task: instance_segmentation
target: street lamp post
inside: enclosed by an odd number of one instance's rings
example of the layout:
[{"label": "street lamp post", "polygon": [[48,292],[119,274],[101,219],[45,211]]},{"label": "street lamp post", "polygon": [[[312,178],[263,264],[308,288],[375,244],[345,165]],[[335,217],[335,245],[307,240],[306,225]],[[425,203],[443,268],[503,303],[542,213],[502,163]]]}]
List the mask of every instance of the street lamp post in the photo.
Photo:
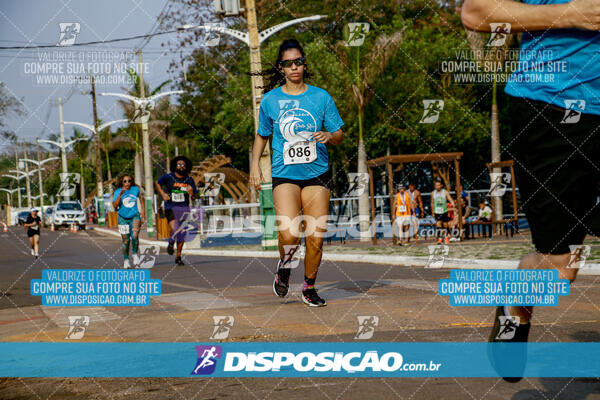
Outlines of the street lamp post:
[{"label": "street lamp post", "polygon": [[18,192],[18,207],[21,208],[22,206],[21,190],[24,189],[20,187],[20,180],[24,177],[20,176],[16,176],[7,174],[4,174],[1,176],[6,177],[13,179],[17,181],[17,189],[12,189],[15,190]]},{"label": "street lamp post", "polygon": [[[154,193],[151,155],[150,142],[148,128],[148,118],[141,117],[139,120],[142,126],[142,140],[144,164],[144,183],[146,207],[146,217],[147,233],[150,238],[154,235],[154,209],[153,205]],[[114,96],[123,98],[132,101],[135,105],[136,110],[147,110],[151,108],[156,100],[162,97],[174,94],[180,94],[185,92],[181,90],[163,92],[149,97],[145,97],[144,89],[143,76],[141,72],[142,66],[140,65],[140,93],[142,97],[137,97],[121,93],[100,93],[100,96]],[[141,65],[141,52],[140,54],[140,63]]]},{"label": "street lamp post", "polygon": [[17,187],[19,188],[14,189],[10,189],[0,188],[0,192],[1,191],[7,192],[7,198],[8,210],[6,216],[6,221],[7,225],[11,225],[11,216],[10,214],[12,210],[12,194],[15,192],[19,192],[19,199],[20,197],[20,192],[23,188]]},{"label": "street lamp post", "polygon": [[68,178],[68,169],[66,161],[66,149],[70,146],[79,141],[88,140],[90,138],[77,138],[65,143],[64,140],[64,134],[60,143],[55,141],[43,139],[37,139],[38,143],[46,143],[51,144],[60,148],[61,152],[62,166],[62,172],[61,187],[63,188],[63,197],[66,201],[70,199],[69,191],[64,190],[66,186],[66,181]]},{"label": "street lamp post", "polygon": [[[27,183],[29,183],[29,176],[30,176],[34,175],[37,171],[37,169],[32,171],[24,172],[18,169],[16,170],[9,170],[7,171],[16,174],[16,176],[10,175],[4,175],[4,176],[20,180],[24,178],[26,179]],[[27,189],[26,193],[27,197],[27,202],[29,209],[31,206],[31,191]],[[20,195],[19,198],[19,207],[21,207]]]},{"label": "street lamp post", "polygon": [[[41,166],[48,162],[60,159],[57,157],[51,157],[44,160],[39,160],[39,138],[38,140],[38,160],[26,159],[28,158],[21,159],[18,161],[28,162],[32,163],[38,167],[37,172],[38,170],[38,175],[39,193],[43,195],[43,188],[42,171]],[[40,196],[40,206],[43,213],[44,210],[44,203],[43,196]]]}]

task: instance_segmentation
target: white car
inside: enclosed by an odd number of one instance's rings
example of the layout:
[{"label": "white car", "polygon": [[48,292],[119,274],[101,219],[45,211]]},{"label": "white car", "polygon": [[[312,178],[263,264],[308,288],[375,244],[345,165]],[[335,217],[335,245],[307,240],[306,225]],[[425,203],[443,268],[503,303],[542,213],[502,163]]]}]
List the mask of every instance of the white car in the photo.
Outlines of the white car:
[{"label": "white car", "polygon": [[85,214],[79,201],[62,201],[56,204],[52,218],[52,224],[55,229],[61,226],[68,226],[74,224],[78,225],[80,230],[85,230],[86,218]]}]

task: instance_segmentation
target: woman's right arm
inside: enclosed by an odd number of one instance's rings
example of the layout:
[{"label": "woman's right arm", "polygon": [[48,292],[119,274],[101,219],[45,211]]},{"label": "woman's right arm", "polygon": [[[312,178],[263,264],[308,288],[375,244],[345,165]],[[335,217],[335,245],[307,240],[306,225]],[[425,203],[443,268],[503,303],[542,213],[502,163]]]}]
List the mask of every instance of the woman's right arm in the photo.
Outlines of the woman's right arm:
[{"label": "woman's right arm", "polygon": [[114,210],[118,209],[121,199],[122,193],[123,195],[123,190],[121,190],[118,196],[113,202],[113,207],[116,209]]},{"label": "woman's right arm", "polygon": [[260,159],[266,146],[268,142],[269,137],[264,137],[257,133],[255,136],[255,138],[252,150],[252,162],[250,170],[250,178],[249,176],[250,185],[255,187],[258,190],[260,190],[260,185],[264,180],[260,166]]},{"label": "woman's right arm", "polygon": [[589,30],[600,30],[600,2],[596,0],[573,0],[569,3],[536,5],[526,4],[511,0],[465,0],[461,10],[461,19],[464,26],[473,31],[490,32],[490,23],[511,23],[510,33],[540,30],[570,28],[577,28]]}]

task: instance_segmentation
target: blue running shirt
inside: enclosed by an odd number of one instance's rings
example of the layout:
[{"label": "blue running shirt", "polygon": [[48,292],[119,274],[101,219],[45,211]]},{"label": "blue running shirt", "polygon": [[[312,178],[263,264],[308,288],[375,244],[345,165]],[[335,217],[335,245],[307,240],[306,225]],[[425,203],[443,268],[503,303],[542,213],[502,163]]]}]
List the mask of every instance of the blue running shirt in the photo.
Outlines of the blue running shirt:
[{"label": "blue running shirt", "polygon": [[[511,75],[504,91],[509,95],[541,101],[567,109],[572,108],[574,103],[579,112],[600,115],[600,56],[600,33],[596,31],[589,31],[577,29],[549,29],[540,31],[523,32],[519,57],[519,65],[516,71]],[[536,4],[540,5],[569,3],[569,0],[521,0],[527,4]]]},{"label": "blue running shirt", "polygon": [[291,95],[284,93],[281,87],[272,90],[265,94],[260,104],[259,125],[257,133],[264,137],[273,136],[272,177],[304,180],[314,178],[328,171],[328,155],[326,145],[316,142],[312,134],[319,131],[335,132],[344,125],[333,100],[326,90],[307,84],[307,90],[300,95]]},{"label": "blue running shirt", "polygon": [[[137,203],[137,199],[139,195],[140,190],[138,186],[131,186],[130,189],[125,191],[121,198],[120,207],[119,205],[118,213],[121,217],[129,219],[139,214]],[[116,200],[120,192],[124,189],[118,188],[114,193],[113,198],[113,202]]]}]

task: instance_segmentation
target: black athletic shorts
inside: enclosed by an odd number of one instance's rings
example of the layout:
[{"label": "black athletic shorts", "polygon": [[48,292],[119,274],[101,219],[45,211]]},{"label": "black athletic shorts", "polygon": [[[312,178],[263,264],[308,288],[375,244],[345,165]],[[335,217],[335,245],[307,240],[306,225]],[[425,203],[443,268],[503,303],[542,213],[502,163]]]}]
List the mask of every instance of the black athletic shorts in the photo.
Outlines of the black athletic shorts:
[{"label": "black athletic shorts", "polygon": [[515,163],[516,185],[519,189],[522,207],[528,220],[534,245],[539,252],[547,254],[563,254],[571,252],[569,246],[582,244],[586,235],[598,236],[600,232],[600,206],[597,202],[599,192],[600,172],[600,116],[589,114],[581,114],[578,123],[563,123],[567,110],[556,106],[533,100],[510,97],[511,130],[513,139],[503,159],[514,159]]},{"label": "black athletic shorts", "polygon": [[27,235],[28,237],[32,237],[36,235],[38,235],[39,237],[40,233],[39,230],[32,230],[28,229],[27,231]]},{"label": "black athletic shorts", "polygon": [[330,190],[330,183],[331,177],[329,171],[325,172],[325,173],[314,178],[303,180],[297,180],[285,178],[272,177],[272,186],[273,190],[277,186],[284,183],[289,183],[294,184],[298,186],[302,189],[308,186],[322,186]]},{"label": "black athletic shorts", "polygon": [[447,222],[451,221],[450,220],[448,213],[447,211],[446,213],[438,214],[434,214],[434,218],[436,221],[440,221],[444,223]]}]

